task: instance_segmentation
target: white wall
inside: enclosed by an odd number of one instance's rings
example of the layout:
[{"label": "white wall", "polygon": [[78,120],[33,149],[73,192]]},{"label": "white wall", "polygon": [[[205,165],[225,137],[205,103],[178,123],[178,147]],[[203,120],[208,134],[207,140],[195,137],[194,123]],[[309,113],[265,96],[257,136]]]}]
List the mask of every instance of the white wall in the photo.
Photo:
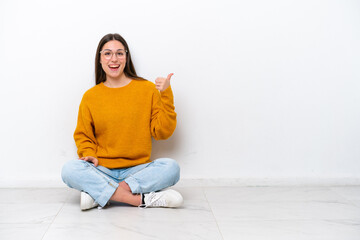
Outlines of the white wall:
[{"label": "white wall", "polygon": [[60,174],[61,167],[66,161],[76,157],[76,149],[72,135],[76,125],[78,107],[83,93],[94,84],[94,57],[98,41],[107,33],[119,32],[128,41],[138,74],[152,81],[158,76],[166,76],[170,71],[175,73],[172,81],[179,126],[170,140],[154,143],[153,157],[168,156],[177,159],[181,166],[183,179],[214,179],[218,178],[267,179],[356,179],[360,179],[360,5],[359,1],[311,1],[264,1],[209,0],[155,1],[77,1],[67,0],[51,1],[1,0],[0,5],[0,102],[1,106],[0,129],[1,162],[0,173],[0,186],[25,186],[32,182],[43,184],[56,183],[61,185]]}]

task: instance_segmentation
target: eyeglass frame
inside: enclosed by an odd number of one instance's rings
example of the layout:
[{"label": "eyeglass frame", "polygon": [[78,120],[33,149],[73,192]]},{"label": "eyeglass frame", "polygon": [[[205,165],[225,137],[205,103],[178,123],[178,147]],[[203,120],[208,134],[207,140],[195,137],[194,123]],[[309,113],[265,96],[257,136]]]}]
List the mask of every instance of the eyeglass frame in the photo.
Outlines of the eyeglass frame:
[{"label": "eyeglass frame", "polygon": [[[124,56],[119,58],[119,57],[116,58],[120,59],[124,57],[125,57],[128,52],[126,49],[118,49],[115,53],[109,49],[105,49],[99,52],[101,56],[102,52],[107,51],[111,52],[112,55],[111,56],[108,60],[112,59],[113,55],[120,51],[124,51],[125,53],[125,55]],[[104,58],[106,59],[105,55]]]}]

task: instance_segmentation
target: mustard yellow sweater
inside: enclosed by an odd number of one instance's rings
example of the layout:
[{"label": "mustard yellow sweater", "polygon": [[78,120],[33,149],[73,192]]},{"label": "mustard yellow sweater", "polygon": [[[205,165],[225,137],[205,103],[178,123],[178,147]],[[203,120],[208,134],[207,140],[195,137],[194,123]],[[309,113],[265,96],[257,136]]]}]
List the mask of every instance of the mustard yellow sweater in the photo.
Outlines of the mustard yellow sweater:
[{"label": "mustard yellow sweater", "polygon": [[155,87],[155,84],[146,80],[133,80],[127,85],[120,88],[110,88],[101,83],[88,90],[83,96],[79,109],[77,126],[74,133],[74,137],[78,150],[79,157],[91,156],[96,157],[99,161],[99,165],[109,168],[124,168],[150,162],[151,151],[152,147],[151,136],[156,140],[170,138],[176,127],[176,116],[171,87],[160,93]]}]

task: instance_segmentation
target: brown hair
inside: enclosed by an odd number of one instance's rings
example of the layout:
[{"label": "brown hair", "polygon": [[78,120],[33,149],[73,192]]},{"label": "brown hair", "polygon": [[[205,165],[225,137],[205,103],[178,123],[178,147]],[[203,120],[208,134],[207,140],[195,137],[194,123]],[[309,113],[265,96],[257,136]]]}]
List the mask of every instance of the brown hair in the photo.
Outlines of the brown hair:
[{"label": "brown hair", "polygon": [[146,80],[137,75],[133,64],[131,58],[131,56],[129,48],[124,38],[118,34],[116,33],[114,34],[108,34],[103,37],[100,41],[97,48],[96,52],[95,65],[95,81],[96,85],[102,82],[106,81],[106,74],[102,68],[102,66],[100,62],[100,52],[105,44],[110,41],[112,40],[116,40],[122,43],[125,48],[126,52],[127,50],[126,57],[126,64],[124,70],[124,72],[125,76],[133,79],[140,80]]}]

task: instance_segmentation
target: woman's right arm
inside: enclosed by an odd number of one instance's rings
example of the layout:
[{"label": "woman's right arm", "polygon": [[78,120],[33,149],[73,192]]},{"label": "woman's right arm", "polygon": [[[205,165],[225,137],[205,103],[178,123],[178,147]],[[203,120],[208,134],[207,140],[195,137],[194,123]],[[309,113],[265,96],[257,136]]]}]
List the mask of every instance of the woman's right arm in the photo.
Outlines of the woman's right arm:
[{"label": "woman's right arm", "polygon": [[86,157],[91,156],[97,159],[96,151],[97,141],[94,132],[94,124],[92,116],[85,97],[84,96],[81,102],[79,108],[77,126],[74,133],[74,138],[77,148],[77,152],[80,159]]}]

